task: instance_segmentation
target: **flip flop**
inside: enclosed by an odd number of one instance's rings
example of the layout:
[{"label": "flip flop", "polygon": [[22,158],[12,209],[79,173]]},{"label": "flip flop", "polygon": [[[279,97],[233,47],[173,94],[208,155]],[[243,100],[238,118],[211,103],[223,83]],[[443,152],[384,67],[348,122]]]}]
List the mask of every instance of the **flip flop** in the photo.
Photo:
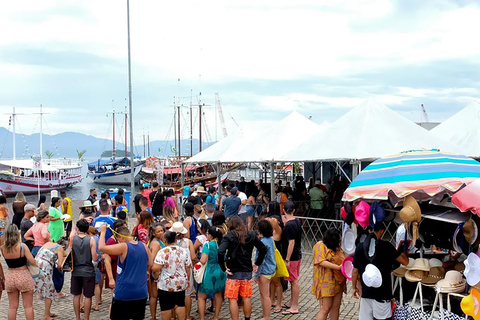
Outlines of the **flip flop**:
[{"label": "flip flop", "polygon": [[273,313],[278,313],[282,312],[282,308],[278,308],[280,309],[274,309]]},{"label": "flip flop", "polygon": [[295,315],[300,313],[298,312],[294,312],[287,310],[283,312],[282,311],[282,315]]},{"label": "flip flop", "polygon": [[284,308],[289,309],[292,307],[287,305],[288,304],[285,304],[281,307]]}]

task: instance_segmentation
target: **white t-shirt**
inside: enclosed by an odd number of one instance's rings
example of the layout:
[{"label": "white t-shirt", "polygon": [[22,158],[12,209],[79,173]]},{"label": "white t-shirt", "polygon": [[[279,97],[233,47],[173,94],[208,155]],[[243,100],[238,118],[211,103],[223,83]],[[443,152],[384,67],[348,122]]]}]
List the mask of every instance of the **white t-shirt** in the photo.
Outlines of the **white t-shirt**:
[{"label": "white t-shirt", "polygon": [[[396,234],[396,247],[397,249],[400,243],[400,242],[405,240],[405,236],[406,230],[404,224],[402,223],[398,228]],[[409,249],[409,253],[415,253],[415,252],[417,248],[412,244],[414,243],[410,243]],[[411,236],[407,234],[407,240],[408,240],[412,241],[412,237],[409,237]]]},{"label": "white t-shirt", "polygon": [[[247,200],[247,197],[245,193],[241,192],[240,191],[238,195],[237,195],[243,203],[243,200]],[[242,206],[239,211],[239,214],[245,213],[247,212],[246,205],[242,205]]]}]

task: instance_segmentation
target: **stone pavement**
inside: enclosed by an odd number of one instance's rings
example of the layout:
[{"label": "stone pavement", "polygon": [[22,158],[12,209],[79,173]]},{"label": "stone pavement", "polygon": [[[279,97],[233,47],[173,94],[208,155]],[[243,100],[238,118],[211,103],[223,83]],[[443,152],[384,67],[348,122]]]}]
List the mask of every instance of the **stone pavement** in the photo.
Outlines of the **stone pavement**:
[{"label": "stone pavement", "polygon": [[[312,281],[312,256],[305,253],[301,268],[300,285],[301,290],[299,302],[300,314],[285,316],[280,313],[276,314],[272,314],[272,319],[284,319],[288,320],[299,319],[314,319],[319,308],[319,304],[315,297],[310,293]],[[70,320],[74,319],[72,296],[68,296],[66,299],[53,301],[52,312],[58,315],[57,320]],[[341,309],[340,319],[358,319],[358,300],[351,298],[351,289],[349,284],[348,293],[343,298]],[[111,299],[110,289],[103,292],[103,303],[100,307],[100,311],[92,311],[91,315],[91,319],[108,319],[108,306]],[[262,312],[258,290],[258,286],[254,283],[253,287],[252,308],[253,306],[252,319],[260,319],[262,316]],[[3,292],[0,304],[0,320],[7,319],[8,305],[8,300],[6,292]],[[44,306],[44,302],[34,298],[35,319],[41,319],[43,314]],[[230,319],[228,305],[228,301],[224,302],[220,316],[221,319]],[[70,285],[70,275],[68,272],[65,277],[64,293],[69,293]],[[25,319],[23,308],[20,301],[17,319]],[[199,319],[196,306],[196,302],[194,299],[191,315],[197,319]],[[290,295],[290,289],[284,293],[284,302],[288,302]],[[145,313],[145,319],[151,319],[148,306]],[[207,312],[206,319],[210,319],[214,314]],[[6,271],[6,266],[2,257],[2,265]],[[160,312],[157,310],[157,318],[160,319]],[[244,319],[242,313],[240,319]]]}]

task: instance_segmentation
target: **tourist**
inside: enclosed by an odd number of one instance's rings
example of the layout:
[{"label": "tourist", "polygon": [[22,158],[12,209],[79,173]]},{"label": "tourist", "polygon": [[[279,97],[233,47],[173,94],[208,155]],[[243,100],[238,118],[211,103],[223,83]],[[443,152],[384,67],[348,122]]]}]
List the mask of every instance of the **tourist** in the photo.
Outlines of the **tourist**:
[{"label": "tourist", "polygon": [[142,193],[143,197],[147,198],[148,202],[148,207],[151,208],[151,201],[149,197],[149,196],[152,191],[149,187],[149,185],[148,183],[144,183],[143,185],[144,189]]},{"label": "tourist", "polygon": [[17,192],[15,198],[14,202],[12,204],[13,213],[14,213],[12,220],[12,224],[16,225],[19,230],[20,228],[20,224],[22,219],[24,215],[24,207],[27,203],[24,194],[21,192]]},{"label": "tourist", "polygon": [[[104,254],[105,268],[106,277],[105,278],[105,289],[110,288],[112,291],[113,296],[113,290],[115,286],[115,282],[117,274],[118,255],[114,255]],[[124,242],[129,239],[125,237],[117,237],[114,233],[106,242],[106,246],[116,244],[120,242]],[[127,227],[126,222],[120,219],[116,219],[112,228],[116,233],[119,227]],[[108,227],[106,231],[110,230]]]},{"label": "tourist", "polygon": [[154,181],[152,184],[152,191],[149,195],[149,197],[151,204],[152,213],[154,217],[160,217],[162,214],[164,200],[164,196],[160,189],[158,182]]},{"label": "tourist", "polygon": [[190,318],[186,318],[185,307],[185,299],[187,290],[191,289],[191,272],[192,262],[186,251],[180,248],[177,244],[177,236],[176,232],[168,231],[164,235],[166,248],[161,249],[156,255],[152,269],[155,278],[158,279],[158,296],[160,303],[161,315],[163,320],[171,319],[172,314],[172,310],[179,320],[187,319],[190,320]]},{"label": "tourist", "polygon": [[89,320],[91,311],[92,301],[95,292],[95,269],[92,261],[98,261],[98,255],[96,251],[96,244],[94,239],[87,235],[89,224],[86,220],[82,219],[77,221],[77,233],[72,239],[72,252],[73,266],[74,266],[71,277],[71,294],[74,296],[73,301],[75,315],[78,320],[80,319],[80,305],[82,294],[85,298],[84,303],[84,308],[85,320]]},{"label": "tourist", "polygon": [[48,228],[48,223],[50,220],[50,214],[46,211],[39,211],[36,217],[37,222],[29,229],[27,231],[24,235],[25,241],[29,241],[33,242],[32,254],[35,258],[40,249],[43,245],[51,240],[50,234]]},{"label": "tourist", "polygon": [[7,203],[7,199],[5,195],[1,194],[0,197],[0,233],[6,227],[8,216],[8,209],[6,205]]},{"label": "tourist", "polygon": [[36,261],[39,268],[39,275],[34,279],[35,285],[35,290],[44,300],[45,309],[44,310],[43,320],[53,320],[58,315],[51,313],[51,305],[56,296],[56,289],[53,280],[54,269],[61,269],[64,261],[64,252],[68,244],[66,240],[61,239],[56,243],[48,240],[39,250],[36,256]]},{"label": "tourist", "polygon": [[[195,265],[198,260],[195,252],[193,243],[188,236],[188,231],[181,222],[175,222],[170,229],[170,231],[177,233],[177,245],[185,250],[192,263],[190,264]],[[192,303],[191,295],[195,292],[193,274],[193,269],[191,269],[190,272],[191,274],[189,275],[190,283],[189,288],[185,292],[185,318],[190,320],[190,315]]]},{"label": "tourist", "polygon": [[325,192],[321,189],[321,185],[322,185],[320,180],[316,180],[315,182],[315,186],[309,190],[310,202],[311,216],[316,218],[320,217],[320,215],[324,206],[325,194]]},{"label": "tourist", "polygon": [[116,208],[115,209],[115,217],[118,217],[119,219],[126,220],[126,219],[128,212],[128,207],[122,203],[124,203],[124,196],[119,194],[118,193],[115,197]]},{"label": "tourist", "polygon": [[196,239],[198,232],[197,220],[194,216],[194,206],[192,203],[188,202],[184,205],[184,209],[186,217],[183,223],[183,225],[186,229],[187,230],[186,237],[190,239],[193,243]]},{"label": "tourist", "polygon": [[200,219],[206,219],[207,217],[204,210],[202,205],[197,205],[199,204],[195,205],[194,204],[194,209],[195,217],[197,220],[198,221]]},{"label": "tourist", "polygon": [[225,215],[222,212],[218,211],[220,212],[215,212],[215,213],[212,218],[212,225],[218,227],[222,230],[222,234],[224,235],[227,234],[228,230],[228,227],[227,227]]},{"label": "tourist", "polygon": [[[239,293],[243,300],[243,309],[246,320],[250,319],[252,307],[251,308],[252,284],[252,271],[256,272],[263,261],[267,252],[265,245],[261,242],[253,231],[247,231],[246,227],[241,218],[237,216],[232,216],[228,222],[229,232],[223,238],[218,250],[218,257],[220,266],[227,274],[227,278],[225,292],[225,297],[229,299],[229,307],[231,316],[233,320],[239,320],[238,299]],[[253,267],[252,265],[252,254],[254,246],[260,252]],[[225,255],[226,257],[226,269],[225,266]]]},{"label": "tourist", "polygon": [[208,296],[213,296],[215,308],[213,320],[218,320],[219,314],[220,313],[223,300],[223,293],[225,289],[226,275],[219,265],[218,254],[218,243],[222,241],[223,234],[221,229],[214,226],[208,227],[207,238],[208,241],[205,245],[199,262],[203,265],[207,264],[205,269],[203,281],[198,286],[198,312],[200,316],[200,320],[204,320],[206,305],[206,300]]},{"label": "tourist", "polygon": [[237,187],[240,193],[241,192],[245,193],[246,192],[246,188],[247,182],[246,184],[245,179],[242,175],[242,177],[240,177],[240,181],[238,183]]},{"label": "tourist", "polygon": [[239,190],[236,192],[237,196],[241,201],[241,206],[239,210],[238,214],[242,219],[245,222],[243,223],[247,223],[247,206],[246,208],[247,201],[247,197],[245,193]]},{"label": "tourist", "polygon": [[216,200],[218,196],[216,191],[215,187],[211,186],[208,190],[208,195],[205,200],[204,206],[207,204],[211,204],[215,206],[215,210],[216,208]]},{"label": "tourist", "polygon": [[231,217],[236,216],[237,216],[240,209],[242,205],[242,201],[241,200],[237,195],[238,189],[235,187],[231,188],[231,189],[227,187],[227,191],[228,197],[224,199],[223,203],[224,213],[227,220]]},{"label": "tourist", "polygon": [[[102,272],[105,268],[105,265],[102,252],[99,249],[99,233],[95,227],[89,226],[87,234],[94,239],[95,243],[96,251],[98,258],[94,263],[95,273],[95,290],[94,288],[95,303],[92,307],[92,310],[99,311],[99,306],[102,302],[102,298],[104,275]],[[82,312],[83,307],[80,311]]]},{"label": "tourist", "polygon": [[[151,252],[150,255],[150,261],[149,266],[153,266],[153,261],[157,255],[160,250],[166,247],[164,243],[164,235],[166,231],[165,227],[160,223],[156,222],[151,225],[149,229],[149,248]],[[150,311],[152,320],[156,320],[156,313],[158,298],[158,289],[157,280],[153,277],[152,270],[149,270],[149,278],[148,282],[149,294],[149,299]]]},{"label": "tourist", "polygon": [[25,236],[26,232],[35,224],[30,220],[35,216],[36,212],[36,209],[34,205],[30,204],[26,204],[24,208],[25,215],[22,219],[20,226],[21,238],[22,243],[26,244],[30,251],[32,250],[34,245],[33,241],[29,240],[25,240]]},{"label": "tourist", "polygon": [[143,211],[145,211],[149,212],[152,216],[153,217],[152,211],[151,210],[148,206],[148,199],[144,197],[143,197],[139,199],[140,212],[138,214]]},{"label": "tourist", "polygon": [[288,201],[288,197],[286,195],[283,191],[283,187],[281,185],[275,184],[275,200],[280,206],[280,212],[283,212],[284,204]]},{"label": "tourist", "polygon": [[341,271],[341,263],[345,257],[345,255],[340,247],[340,242],[341,238],[340,233],[337,229],[331,228],[326,231],[322,241],[317,242],[313,249],[313,257],[314,261],[313,272],[313,284],[311,293],[315,295],[320,304],[320,309],[317,314],[316,320],[326,320],[328,316],[330,320],[338,320],[340,307],[343,293],[346,292],[346,280]]},{"label": "tourist", "polygon": [[171,224],[172,224],[178,221],[178,216],[175,216],[174,210],[172,207],[168,206],[163,209],[163,218],[169,222]]},{"label": "tourist", "polygon": [[[359,298],[359,290],[357,286],[358,277],[361,279],[361,294],[359,316],[359,320],[390,319],[392,315],[391,300],[393,299],[391,278],[392,266],[395,260],[406,266],[409,261],[408,257],[405,252],[400,254],[391,243],[381,239],[385,231],[386,225],[382,222],[374,224],[373,233],[370,233],[364,241],[357,246],[353,262],[352,282],[353,294],[353,298]],[[372,278],[368,273],[364,278],[363,276],[368,264],[374,266],[370,269],[375,271],[374,277],[381,277],[381,283],[380,287],[369,286]],[[373,239],[375,243],[374,250],[370,247]],[[368,280],[367,284],[364,280]]]},{"label": "tourist", "polygon": [[[258,268],[257,272],[255,274],[255,280],[258,284],[262,307],[263,320],[270,320],[271,310],[270,287],[271,280],[274,276],[276,271],[275,248],[273,237],[273,229],[269,221],[265,220],[261,220],[258,224],[258,231],[261,241],[267,249],[267,252],[262,264]],[[258,250],[256,258],[258,259],[259,252]]]},{"label": "tourist", "polygon": [[267,212],[267,207],[270,202],[268,195],[267,186],[267,185],[260,182],[261,181],[260,179],[257,185],[259,191],[257,196],[256,199],[256,205],[261,207],[260,212],[261,213],[263,213]]},{"label": "tourist", "polygon": [[176,204],[174,200],[174,193],[173,189],[168,189],[164,191],[164,198],[165,200],[163,204],[163,208],[166,208],[164,207],[169,206],[173,208],[174,209],[176,208]]},{"label": "tourist", "polygon": [[131,238],[128,228],[124,227],[119,227],[116,232],[117,237],[125,239],[120,240],[118,244],[106,245],[105,233],[106,235],[107,224],[101,225],[101,231],[99,243],[99,248],[103,253],[118,256],[117,277],[112,302],[110,316],[111,320],[128,319],[144,319],[146,301],[148,297],[147,276],[149,257],[149,251],[145,244],[135,241]]},{"label": "tourist", "polygon": [[20,294],[22,295],[23,305],[25,312],[25,316],[27,320],[34,320],[33,299],[34,283],[31,275],[27,268],[27,261],[34,266],[38,265],[26,245],[22,243],[19,231],[15,224],[10,224],[5,231],[5,240],[1,252],[9,269],[5,276],[5,289],[8,295],[9,303],[8,320],[15,320],[17,315]]},{"label": "tourist", "polygon": [[[142,211],[144,211],[140,208],[140,204],[139,203],[141,198],[144,197],[143,194],[145,188],[141,185],[140,184],[139,189],[138,193],[135,196],[133,200],[135,207],[135,213],[138,214]],[[148,199],[147,201],[147,207],[148,205]]]},{"label": "tourist", "polygon": [[[65,228],[67,238],[69,238],[72,230],[73,218],[71,199],[67,196],[66,192],[62,190],[60,193],[60,195],[62,199],[62,214],[70,216],[64,220],[64,230]],[[96,196],[96,192],[95,190],[95,194]]]},{"label": "tourist", "polygon": [[215,212],[215,205],[210,203],[207,203],[205,206],[205,211],[207,218],[206,220],[209,222],[210,226],[212,226],[212,218]]},{"label": "tourist", "polygon": [[[284,225],[280,216],[278,215],[273,215],[265,219],[271,224],[273,232],[273,238],[275,245],[276,249],[279,251],[283,258],[285,257],[285,252],[284,247],[286,247],[285,242],[286,238],[283,232]],[[272,305],[276,305],[275,306],[273,313],[278,313],[282,311],[282,307],[283,291],[282,281],[286,281],[282,278],[278,277],[272,277],[270,285],[270,297]],[[275,300],[275,295],[277,298],[276,303],[274,304]]]},{"label": "tourist", "polygon": [[202,254],[202,250],[204,245],[207,241],[207,233],[210,226],[210,225],[206,219],[200,219],[199,222],[199,233],[194,243],[194,251],[196,254],[199,260]]},{"label": "tourist", "polygon": [[132,232],[132,236],[139,241],[145,244],[148,244],[149,239],[148,232],[150,225],[154,223],[154,220],[152,214],[147,211],[143,211],[138,215],[137,224],[135,227]]},{"label": "tourist", "polygon": [[291,294],[290,303],[286,305],[288,309],[281,314],[287,315],[299,313],[298,306],[298,301],[300,290],[298,281],[302,256],[301,245],[302,229],[301,222],[294,215],[294,206],[291,201],[287,201],[282,208],[285,215],[286,222],[283,231],[288,242],[288,245],[286,249],[285,261],[287,269],[289,273],[289,277],[284,279],[290,283],[291,287]]},{"label": "tourist", "polygon": [[91,188],[93,189],[90,189],[90,193],[87,199],[89,201],[93,204],[96,202],[97,192],[95,188]]},{"label": "tourist", "polygon": [[253,180],[247,184],[246,190],[246,194],[247,198],[245,207],[246,209],[246,214],[247,228],[249,231],[252,230],[253,226],[253,221],[255,213],[256,198],[259,192],[257,187],[256,186],[254,181]]},{"label": "tourist", "polygon": [[116,218],[110,216],[110,206],[107,201],[108,200],[103,199],[99,199],[99,209],[100,215],[94,219],[93,223],[96,229],[99,230],[101,225],[104,223],[108,223],[106,224],[111,228],[107,228],[106,233],[106,239],[109,239],[112,235],[111,227],[113,229],[113,225],[116,220]]},{"label": "tourist", "polygon": [[46,196],[43,194],[41,194],[37,205],[37,211],[47,211],[47,208],[45,204],[46,202]]},{"label": "tourist", "polygon": [[64,234],[64,224],[62,220],[61,221],[62,213],[57,209],[61,204],[61,198],[57,197],[53,197],[51,200],[51,206],[49,207],[49,211],[50,219],[48,225],[48,230],[49,230],[52,242],[58,241]]}]

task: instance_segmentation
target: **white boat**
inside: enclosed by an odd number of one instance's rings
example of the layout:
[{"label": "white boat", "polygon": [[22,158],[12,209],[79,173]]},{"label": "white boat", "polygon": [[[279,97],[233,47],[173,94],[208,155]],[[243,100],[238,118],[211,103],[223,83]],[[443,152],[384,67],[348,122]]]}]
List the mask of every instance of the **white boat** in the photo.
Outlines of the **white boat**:
[{"label": "white boat", "polygon": [[38,191],[43,192],[48,192],[52,190],[61,190],[72,186],[82,181],[81,166],[80,160],[68,159],[43,159],[36,162],[30,158],[23,160],[0,160],[0,188],[5,194],[10,195],[22,192],[25,194],[36,194]]},{"label": "white boat", "polygon": [[[91,178],[95,183],[109,185],[131,185],[131,176],[130,161],[127,157],[122,159],[110,160],[99,160],[88,164],[88,170],[87,177]],[[139,182],[141,176],[140,175],[144,161],[138,160],[134,160],[134,169],[135,183]]]}]

